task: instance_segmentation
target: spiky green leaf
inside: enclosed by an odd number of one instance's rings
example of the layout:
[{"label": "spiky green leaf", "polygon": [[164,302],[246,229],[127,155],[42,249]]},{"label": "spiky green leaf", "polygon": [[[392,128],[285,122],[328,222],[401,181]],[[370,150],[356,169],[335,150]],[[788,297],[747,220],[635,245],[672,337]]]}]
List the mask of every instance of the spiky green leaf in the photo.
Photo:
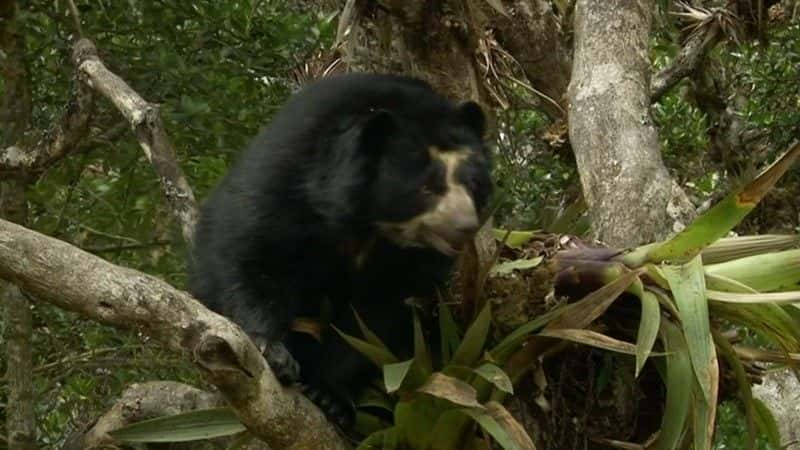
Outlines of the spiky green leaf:
[{"label": "spiky green leaf", "polygon": [[507,374],[499,367],[490,363],[486,363],[474,370],[474,372],[502,391],[513,395],[513,388],[512,383]]},{"label": "spiky green leaf", "polygon": [[238,419],[231,408],[224,407],[189,412],[146,420],[128,425],[117,429],[108,433],[115,439],[122,442],[136,442],[140,443],[151,442],[184,442],[233,435],[246,430],[245,426]]},{"label": "spiky green leaf", "polygon": [[446,364],[450,363],[452,353],[458,348],[461,342],[460,334],[458,326],[455,321],[449,308],[443,301],[439,301],[438,308],[440,335],[441,355],[443,363]]},{"label": "spiky green leaf", "polygon": [[391,364],[387,364],[383,366],[384,385],[388,393],[392,393],[399,390],[405,380],[408,373],[414,362],[414,359],[405,361]]},{"label": "spiky green leaf", "polygon": [[491,322],[491,312],[490,303],[488,301],[484,307],[467,330],[459,346],[453,355],[451,363],[456,364],[470,366],[476,362],[480,358],[484,351],[486,340]]},{"label": "spiky green leaf", "polygon": [[701,259],[697,256],[684,265],[678,266],[666,266],[662,267],[677,305],[680,318],[687,341],[693,367],[704,397],[708,402],[712,397],[713,367],[716,357],[711,334],[707,298],[705,294],[705,279]]},{"label": "spiky green leaf", "polygon": [[370,343],[366,341],[346,334],[334,326],[331,327],[351,346],[379,367],[389,364],[397,363],[399,360],[388,348]]},{"label": "spiky green leaf", "polygon": [[690,357],[685,339],[679,327],[669,321],[662,321],[662,330],[661,334],[666,353],[666,402],[662,418],[662,422],[655,448],[659,450],[675,450],[679,448],[689,415],[689,407],[692,387],[695,383],[688,381],[693,379],[693,372]]},{"label": "spiky green leaf", "polygon": [[651,291],[643,291],[640,298],[642,307],[641,310],[641,316],[637,335],[635,355],[636,355],[636,366],[635,373],[637,378],[652,350],[654,344],[657,338],[661,317],[661,312],[657,297]]},{"label": "spiky green leaf", "polygon": [[752,181],[740,190],[728,196],[703,214],[687,227],[670,240],[652,249],[648,255],[648,259],[655,262],[668,261],[682,263],[691,260],[710,244],[725,236],[732,229],[752,210],[775,183],[789,168],[794,161],[800,154],[800,143],[795,142],[786,152]]}]

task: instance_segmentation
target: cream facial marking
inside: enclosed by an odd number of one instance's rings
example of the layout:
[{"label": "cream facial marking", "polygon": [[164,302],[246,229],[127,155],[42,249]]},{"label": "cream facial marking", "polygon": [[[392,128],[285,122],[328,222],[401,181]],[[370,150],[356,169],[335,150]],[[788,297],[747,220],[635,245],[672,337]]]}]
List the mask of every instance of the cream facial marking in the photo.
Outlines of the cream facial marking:
[{"label": "cream facial marking", "polygon": [[477,212],[472,198],[465,186],[457,181],[456,172],[461,162],[470,156],[470,151],[461,149],[444,151],[432,146],[428,150],[432,159],[440,161],[445,169],[446,191],[435,198],[433,208],[405,222],[384,222],[378,223],[379,228],[386,237],[401,245],[408,246],[430,246],[447,255],[455,255],[468,240],[472,238],[479,225]]}]

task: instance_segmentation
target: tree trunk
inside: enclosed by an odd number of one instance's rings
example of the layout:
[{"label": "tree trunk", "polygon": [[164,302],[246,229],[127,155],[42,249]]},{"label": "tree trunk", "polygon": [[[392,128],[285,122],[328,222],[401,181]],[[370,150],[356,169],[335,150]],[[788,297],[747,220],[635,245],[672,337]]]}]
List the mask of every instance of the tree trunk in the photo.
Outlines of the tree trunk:
[{"label": "tree trunk", "polygon": [[[0,280],[0,299],[4,305],[6,324],[5,334],[7,363],[6,379],[9,387],[6,424],[9,450],[30,450],[36,448],[36,425],[33,405],[34,397],[32,378],[32,318],[29,302],[16,286]],[[23,59],[24,43],[22,36],[17,31],[15,22],[17,6],[15,1],[0,2],[0,51],[4,54],[0,61],[0,71],[3,75],[5,90],[0,108],[0,122],[4,128],[0,141],[0,149],[16,144],[21,140],[30,123],[31,111],[31,94],[26,64]],[[27,212],[25,196],[26,182],[21,179],[0,182],[0,217],[22,224],[26,221]]]},{"label": "tree trunk", "polygon": [[661,239],[683,227],[693,217],[693,207],[681,189],[670,177],[662,161],[658,138],[649,111],[650,62],[648,56],[651,16],[656,3],[652,0],[610,0],[603,2],[578,0],[575,15],[575,46],[572,77],[569,88],[569,133],[596,237],[609,245],[623,247]]}]

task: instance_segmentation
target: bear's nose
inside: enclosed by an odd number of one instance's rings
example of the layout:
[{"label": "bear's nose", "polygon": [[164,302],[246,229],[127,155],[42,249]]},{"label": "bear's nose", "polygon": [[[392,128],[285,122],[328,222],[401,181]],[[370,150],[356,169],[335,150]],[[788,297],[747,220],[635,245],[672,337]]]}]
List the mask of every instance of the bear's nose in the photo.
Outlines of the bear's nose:
[{"label": "bear's nose", "polygon": [[462,214],[456,217],[452,225],[455,231],[464,234],[469,235],[473,234],[478,231],[479,225],[478,220],[475,214],[470,212]]},{"label": "bear's nose", "polygon": [[441,236],[452,246],[459,250],[468,240],[472,238],[477,231],[479,227],[478,219],[474,213],[463,213],[451,218],[451,222],[446,225],[442,231]]}]

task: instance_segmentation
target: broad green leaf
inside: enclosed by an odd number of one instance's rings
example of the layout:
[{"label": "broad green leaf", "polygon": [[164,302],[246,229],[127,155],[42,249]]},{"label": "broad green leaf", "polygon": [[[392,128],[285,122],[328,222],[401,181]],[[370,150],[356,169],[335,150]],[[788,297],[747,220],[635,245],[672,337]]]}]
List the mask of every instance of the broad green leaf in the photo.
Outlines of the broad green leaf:
[{"label": "broad green leaf", "polygon": [[422,371],[422,375],[426,377],[430,375],[433,370],[433,366],[431,357],[418,314],[416,309],[414,309],[413,319],[414,335],[414,360],[418,363],[417,367]]},{"label": "broad green leaf", "polygon": [[560,328],[556,329],[547,329],[539,333],[538,336],[556,338],[591,346],[602,349],[630,355],[635,355],[636,351],[636,346],[631,343],[619,340],[592,330],[582,329],[569,329]]},{"label": "broad green leaf", "polygon": [[459,329],[448,306],[444,302],[440,300],[438,305],[440,334],[441,332],[440,342],[443,365],[450,363],[452,353],[459,347],[461,341]]},{"label": "broad green leaf", "polygon": [[392,413],[394,406],[394,402],[391,397],[381,390],[374,386],[367,386],[361,393],[358,398],[356,404],[359,407],[366,407],[379,408]]},{"label": "broad green leaf", "polygon": [[348,335],[344,333],[336,327],[332,325],[331,326],[345,341],[360,353],[379,367],[381,367],[387,364],[391,364],[399,362],[398,358],[392,354],[388,348],[372,344],[368,342]]},{"label": "broad green leaf", "polygon": [[504,262],[493,266],[490,271],[490,275],[497,276],[507,275],[511,273],[515,270],[524,270],[536,267],[544,260],[543,256],[530,259],[522,259]]},{"label": "broad green leaf", "polygon": [[356,450],[395,450],[399,447],[397,440],[397,431],[396,427],[392,427],[381,430],[375,432],[360,442]]},{"label": "broad green leaf", "polygon": [[395,425],[401,442],[408,445],[403,448],[422,449],[426,448],[431,437],[431,433],[439,417],[446,411],[459,408],[451,403],[428,395],[414,395],[397,403],[394,411]]},{"label": "broad green leaf", "polygon": [[535,231],[511,231],[499,229],[494,229],[494,235],[497,240],[501,240],[505,239],[505,245],[511,248],[520,248],[534,237]]},{"label": "broad green leaf", "polygon": [[352,430],[362,436],[368,436],[385,429],[389,427],[389,425],[386,421],[375,415],[361,410],[356,410],[356,416],[355,423]]},{"label": "broad green leaf", "polygon": [[474,387],[465,382],[453,377],[438,372],[431,375],[428,379],[417,391],[448,401],[457,405],[478,408],[482,407],[477,399],[477,393]]},{"label": "broad green leaf", "polygon": [[796,247],[800,244],[800,235],[779,235],[772,234],[768,235],[739,236],[722,238],[713,243],[703,250],[701,254],[704,265],[715,264],[760,254],[784,250]]},{"label": "broad green leaf", "polygon": [[636,365],[635,374],[638,377],[650,354],[657,337],[661,319],[661,311],[657,297],[651,291],[643,291],[640,299],[642,306],[639,327],[637,336],[635,353],[636,357]]},{"label": "broad green leaf", "polygon": [[723,237],[732,229],[754,208],[767,192],[786,171],[800,154],[800,143],[795,142],[782,156],[767,168],[758,176],[736,193],[731,194],[696,219],[687,227],[673,238],[651,250],[648,256],[650,261],[656,262],[669,261],[677,263],[683,263],[692,259],[710,244]]},{"label": "broad green leaf", "polygon": [[355,309],[351,307],[355,318],[362,334],[367,342],[375,346],[383,348],[388,348],[377,335],[370,330],[363,321],[360,316]]},{"label": "broad green leaf", "polygon": [[491,415],[487,409],[462,409],[461,411],[471,417],[487,433],[505,450],[535,450],[535,447],[522,448],[512,436],[510,431],[503,426]]},{"label": "broad green leaf", "polygon": [[535,446],[530,437],[522,426],[510,413],[503,405],[497,402],[491,401],[485,405],[487,411],[495,420],[508,434],[512,441],[516,444],[518,448],[525,450],[535,450]]},{"label": "broad green leaf", "polygon": [[715,362],[716,356],[711,334],[707,299],[705,295],[705,281],[702,263],[698,256],[682,266],[666,266],[662,267],[664,274],[668,281],[678,308],[678,312],[687,341],[693,368],[705,399],[710,402],[712,395],[712,367]]},{"label": "broad green leaf", "polygon": [[715,290],[727,292],[750,293],[756,293],[759,292],[742,283],[724,276],[716,274],[711,274],[706,271],[706,285],[708,290]]},{"label": "broad green leaf", "polygon": [[124,442],[184,442],[233,435],[246,430],[245,426],[241,423],[232,410],[227,407],[189,412],[137,422],[120,428],[109,433],[114,439]]},{"label": "broad green leaf", "polygon": [[684,337],[679,327],[669,321],[662,321],[662,339],[667,354],[666,359],[666,402],[662,418],[662,422],[655,448],[659,450],[678,450],[686,425],[689,413],[689,407],[693,383],[693,375],[691,361]]},{"label": "broad green leaf", "polygon": [[696,385],[692,396],[693,406],[692,410],[694,447],[695,450],[711,450],[718,401],[717,397],[719,384],[719,371],[718,360],[714,358],[711,365],[711,397],[707,401],[702,392],[698,392],[700,387]]},{"label": "broad green leaf", "polygon": [[755,418],[756,424],[761,432],[766,436],[772,447],[777,449],[782,447],[779,428],[777,422],[769,408],[760,400],[754,397],[753,402],[755,413]]},{"label": "broad green leaf", "polygon": [[490,363],[486,363],[474,370],[474,372],[502,391],[513,395],[513,387],[511,381],[506,373],[499,367]]},{"label": "broad green leaf", "polygon": [[445,412],[437,419],[436,424],[431,432],[427,450],[461,450],[463,441],[465,440],[465,433],[469,433],[474,434],[475,423],[470,416],[466,415],[458,409],[454,409]]},{"label": "broad green leaf", "polygon": [[793,286],[800,282],[800,249],[795,249],[747,257],[723,263],[710,265],[705,267],[706,273],[725,277],[734,280],[760,292],[774,291]]},{"label": "broad green leaf", "polygon": [[708,289],[706,292],[708,299],[721,302],[745,304],[759,304],[763,303],[782,304],[789,304],[800,303],[800,291],[779,292],[767,293],[739,293],[725,292]]},{"label": "broad green leaf", "polygon": [[547,325],[551,321],[563,313],[567,310],[568,305],[555,308],[536,318],[520,326],[510,333],[497,345],[490,351],[493,357],[502,360],[528,337],[533,333]]},{"label": "broad green leaf", "polygon": [[467,330],[458,348],[453,355],[452,360],[452,364],[466,365],[470,366],[480,358],[484,351],[484,347],[491,322],[491,313],[490,302],[486,302],[486,304]]},{"label": "broad green leaf", "polygon": [[401,386],[414,362],[414,359],[392,364],[387,364],[383,366],[384,385],[388,393],[392,393],[398,390]]},{"label": "broad green leaf", "polygon": [[714,302],[710,305],[716,317],[744,326],[760,335],[764,338],[781,347],[790,350],[800,347],[800,332],[794,319],[780,306],[772,304],[735,304],[719,302]]}]

